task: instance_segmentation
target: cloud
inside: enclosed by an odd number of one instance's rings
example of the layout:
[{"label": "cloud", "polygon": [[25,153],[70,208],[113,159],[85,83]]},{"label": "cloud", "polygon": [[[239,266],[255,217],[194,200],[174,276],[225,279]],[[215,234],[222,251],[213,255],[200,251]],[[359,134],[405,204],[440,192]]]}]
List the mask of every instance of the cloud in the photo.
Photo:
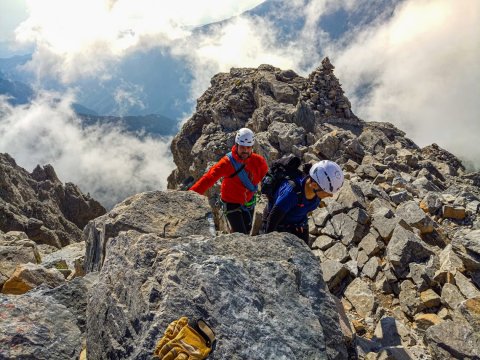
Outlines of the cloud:
[{"label": "cloud", "polygon": [[[477,30],[480,23],[480,3],[474,1],[417,0],[405,2],[396,8],[390,20],[359,30],[346,46],[340,48],[331,43],[331,59],[336,66],[336,73],[342,82],[356,114],[366,120],[391,122],[401,129],[420,146],[436,143],[463,159],[480,166],[480,149],[477,145],[480,132],[480,108],[477,103],[480,96],[480,36]],[[371,91],[358,98],[355,93],[367,84],[371,84]]]},{"label": "cloud", "polygon": [[144,50],[149,47],[170,45],[175,41],[189,36],[191,28],[205,23],[217,21],[236,15],[262,2],[261,0],[211,0],[207,1],[177,0],[168,4],[154,0],[68,0],[46,0],[42,1],[28,0],[27,4],[29,16],[16,28],[16,38],[19,43],[35,44],[36,50],[28,69],[36,68],[38,77],[54,76],[66,84],[82,78],[103,73],[110,66],[132,51],[136,51],[140,45]]},{"label": "cloud", "polygon": [[207,33],[194,34],[172,48],[173,55],[185,57],[190,62],[193,75],[191,94],[194,99],[198,98],[206,89],[212,76],[219,72],[229,71],[231,67],[257,67],[261,64],[269,64],[283,68],[295,68],[298,63],[298,57],[302,56],[302,51],[296,46],[278,46],[273,25],[267,20],[261,18],[244,16],[233,19],[224,24],[213,25]]},{"label": "cloud", "polygon": [[139,137],[125,132],[120,127],[100,125],[83,127],[71,108],[73,96],[67,95],[60,98],[55,94],[44,93],[29,105],[13,107],[0,98],[0,152],[9,153],[19,165],[31,172],[36,165],[52,164],[62,182],[72,182],[79,186],[83,192],[88,192],[105,206],[110,207],[130,195],[143,191],[164,189],[166,185],[166,177],[174,169],[169,149],[170,139],[153,138],[148,136]]},{"label": "cloud", "polygon": [[118,106],[116,113],[122,116],[127,114],[129,108],[136,106],[140,108],[145,108],[144,102],[142,100],[144,97],[143,89],[141,86],[127,83],[128,82],[122,82],[122,84],[116,88],[114,95],[114,99]]}]

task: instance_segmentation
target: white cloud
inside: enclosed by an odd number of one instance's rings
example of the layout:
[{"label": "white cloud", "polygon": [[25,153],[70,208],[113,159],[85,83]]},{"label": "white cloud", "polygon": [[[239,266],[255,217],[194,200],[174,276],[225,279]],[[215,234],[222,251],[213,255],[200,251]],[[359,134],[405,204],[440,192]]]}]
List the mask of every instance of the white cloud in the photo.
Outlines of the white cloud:
[{"label": "white cloud", "polygon": [[146,47],[171,45],[173,41],[189,36],[191,27],[210,22],[218,21],[238,14],[262,2],[264,0],[212,0],[206,1],[178,0],[167,3],[154,0],[42,0],[27,0],[28,18],[20,24],[16,30],[17,41],[21,43],[34,43],[37,49],[30,65],[36,68],[39,76],[54,75],[67,84],[82,77],[101,74],[109,63],[114,63],[129,52],[137,50],[138,46]]},{"label": "white cloud", "polygon": [[138,85],[134,85],[124,82],[116,88],[114,95],[114,99],[118,106],[116,113],[121,116],[123,115],[127,115],[129,109],[135,106],[139,107],[143,109],[145,106],[142,100],[144,96],[142,87]]},{"label": "white cloud", "polygon": [[[476,1],[460,0],[453,2],[446,0],[416,0],[407,2],[398,7],[390,20],[372,27],[361,29],[345,48],[332,48],[333,55],[331,59],[337,68],[337,75],[341,80],[348,95],[352,100],[354,111],[365,120],[392,122],[420,146],[436,143],[460,157],[480,165],[480,149],[476,144],[480,139],[480,108],[477,103],[480,96],[480,37],[478,30],[480,22],[480,3]],[[353,98],[354,90],[368,82],[375,84],[369,97]]]},{"label": "white cloud", "polygon": [[192,86],[192,95],[194,99],[200,96],[208,85],[212,76],[219,72],[228,72],[231,67],[257,67],[262,64],[268,64],[282,68],[291,69],[295,68],[302,56],[302,52],[297,46],[287,47],[278,46],[272,24],[260,18],[238,17],[225,24],[221,24],[212,27],[211,31],[205,34],[194,35],[188,38],[183,43],[178,43],[173,50],[174,54],[187,57],[191,63],[194,79]]},{"label": "white cloud", "polygon": [[162,139],[147,137],[142,138],[123,132],[121,128],[112,126],[93,126],[82,128],[81,123],[70,108],[73,98],[68,95],[59,100],[54,94],[44,94],[30,105],[14,107],[7,104],[4,99],[0,99],[0,152],[9,153],[19,165],[31,172],[36,165],[52,164],[62,182],[72,182],[78,185],[83,192],[88,192],[105,206],[110,207],[130,195],[147,190],[164,189],[166,185],[166,177],[174,169],[169,149],[170,139]]}]

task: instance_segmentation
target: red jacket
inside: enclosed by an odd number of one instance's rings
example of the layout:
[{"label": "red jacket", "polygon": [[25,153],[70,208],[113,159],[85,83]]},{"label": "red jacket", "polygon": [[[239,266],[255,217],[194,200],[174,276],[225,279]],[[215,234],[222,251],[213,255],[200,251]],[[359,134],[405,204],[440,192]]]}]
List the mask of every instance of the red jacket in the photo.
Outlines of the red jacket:
[{"label": "red jacket", "polygon": [[[240,204],[244,204],[252,199],[254,193],[245,188],[238,175],[231,178],[229,176],[233,174],[235,170],[228,157],[225,155],[205,174],[189,189],[203,195],[209,188],[213,186],[218,179],[224,178],[221,185],[221,199],[225,202]],[[244,161],[239,158],[236,152],[235,144],[232,148],[232,153],[235,160],[240,163],[245,163],[245,170],[254,185],[258,185],[268,171],[268,166],[264,158],[260,155],[253,153]]]}]

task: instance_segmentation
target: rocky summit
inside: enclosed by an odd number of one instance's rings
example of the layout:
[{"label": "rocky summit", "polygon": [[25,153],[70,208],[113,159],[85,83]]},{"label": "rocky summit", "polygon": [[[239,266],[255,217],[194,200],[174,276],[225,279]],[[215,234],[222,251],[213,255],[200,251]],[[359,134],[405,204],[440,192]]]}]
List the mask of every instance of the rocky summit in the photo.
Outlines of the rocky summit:
[{"label": "rocky summit", "polygon": [[[341,191],[334,197],[326,201],[327,206],[314,211],[310,219],[310,241],[313,254],[319,259],[323,277],[332,293],[340,299],[346,312],[351,333],[345,332],[358,358],[379,359],[415,359],[480,358],[480,337],[478,331],[480,295],[480,174],[467,171],[460,160],[434,143],[421,149],[400,130],[388,123],[364,121],[355,115],[334,73],[334,67],[326,57],[320,66],[305,79],[291,70],[283,70],[267,65],[252,69],[236,69],[213,76],[210,87],[198,100],[196,111],[173,140],[172,151],[177,167],[169,178],[169,188],[181,188],[183,179],[193,176],[196,180],[234,145],[235,130],[247,126],[256,132],[255,151],[264,156],[269,164],[285,155],[294,154],[306,163],[326,159],[334,160],[343,167],[347,179]],[[214,206],[219,193],[219,183],[208,192],[218,228],[225,229],[220,210]],[[256,226],[264,204],[264,200],[257,205]]]},{"label": "rocky summit", "polygon": [[[206,319],[217,335],[217,346],[208,359],[480,359],[480,173],[469,172],[458,158],[435,144],[420,148],[400,130],[388,123],[365,121],[356,116],[334,73],[334,67],[327,58],[307,78],[266,64],[254,69],[238,68],[214,76],[207,91],[198,99],[197,109],[171,143],[176,168],[168,178],[169,190],[145,192],[129,197],[106,213],[72,184],[63,186],[50,166],[36,168],[31,175],[18,167],[10,156],[0,156],[0,196],[1,214],[0,250],[3,287],[0,296],[0,359],[148,359],[169,323],[183,316]],[[263,235],[228,234],[216,201],[220,189],[217,184],[204,197],[190,191],[181,191],[189,177],[197,179],[231,149],[236,129],[248,127],[256,132],[255,150],[269,162],[294,153],[306,163],[328,158],[341,164],[347,178],[340,192],[311,214],[309,247],[294,235],[276,232]],[[265,199],[261,199],[256,208],[253,234],[257,233]]]},{"label": "rocky summit", "polygon": [[59,248],[82,240],[82,230],[88,221],[105,213],[104,207],[88,195],[82,193],[78,187],[71,183],[62,184],[51,165],[37,166],[31,174],[17,165],[14,159],[7,154],[0,154],[0,228],[3,232],[14,231],[25,232],[30,240],[34,241],[38,244],[44,244]]}]

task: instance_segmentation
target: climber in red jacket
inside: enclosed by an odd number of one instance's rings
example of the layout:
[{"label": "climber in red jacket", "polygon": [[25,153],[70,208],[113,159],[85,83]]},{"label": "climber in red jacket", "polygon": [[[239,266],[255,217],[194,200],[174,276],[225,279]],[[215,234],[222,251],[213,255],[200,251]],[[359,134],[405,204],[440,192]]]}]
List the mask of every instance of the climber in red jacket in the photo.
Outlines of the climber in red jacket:
[{"label": "climber in red jacket", "polygon": [[268,171],[268,166],[265,159],[260,155],[253,152],[254,138],[254,134],[249,128],[242,128],[237,133],[235,139],[235,143],[230,152],[223,157],[204,175],[189,189],[203,195],[218,180],[223,177],[221,188],[221,199],[224,204],[226,216],[230,225],[231,232],[250,233],[255,203],[255,194],[257,190],[257,186]]}]

